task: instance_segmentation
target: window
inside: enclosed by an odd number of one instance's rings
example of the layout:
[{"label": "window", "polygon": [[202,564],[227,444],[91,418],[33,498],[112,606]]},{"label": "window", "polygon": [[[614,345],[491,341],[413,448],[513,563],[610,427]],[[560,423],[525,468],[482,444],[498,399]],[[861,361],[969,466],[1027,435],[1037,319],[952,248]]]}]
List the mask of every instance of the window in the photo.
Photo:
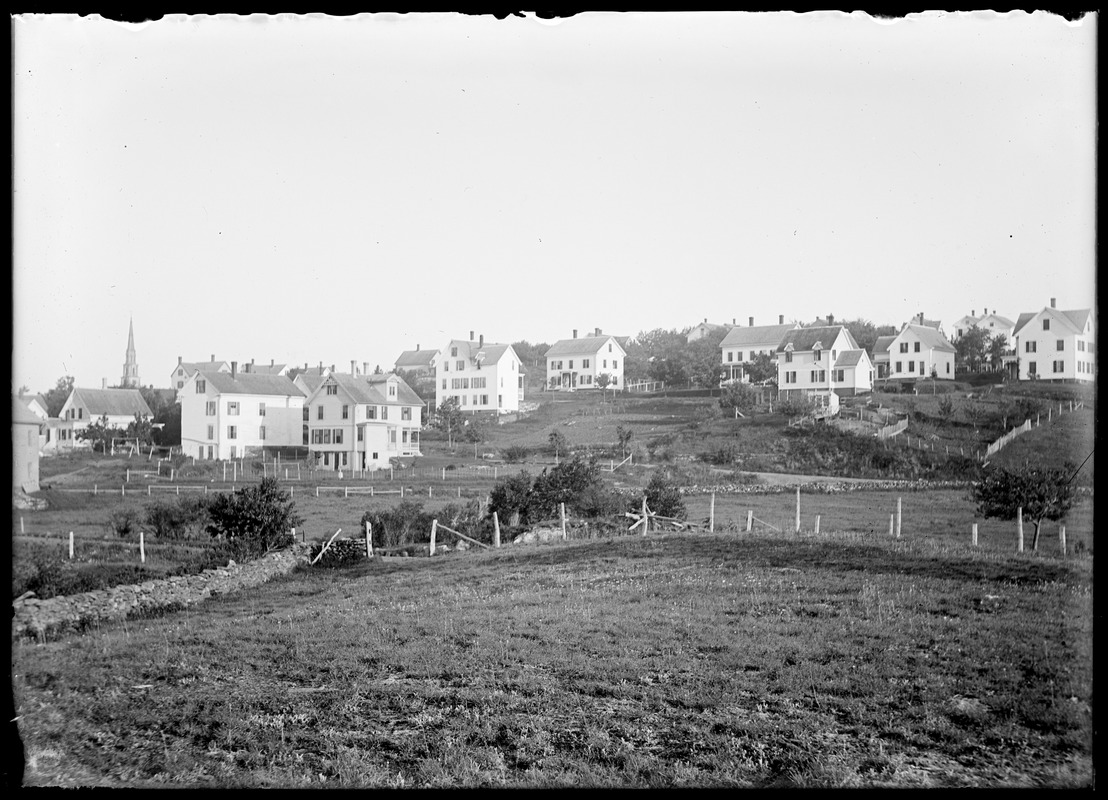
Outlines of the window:
[{"label": "window", "polygon": [[908,353],[908,342],[901,342],[899,345],[899,353]]},{"label": "window", "polygon": [[476,405],[475,406],[479,404],[479,399],[477,394],[474,394],[472,398],[473,400],[473,405]]},{"label": "window", "polygon": [[785,380],[786,384],[795,383],[795,371],[790,371],[785,373]]},{"label": "window", "polygon": [[452,358],[456,358],[458,353],[458,348],[456,347],[452,347],[451,350],[451,356]]},{"label": "window", "polygon": [[612,365],[613,369],[619,368],[618,367],[618,361],[614,359],[613,358]]},{"label": "window", "polygon": [[322,444],[331,444],[332,429],[322,429],[323,439]]},{"label": "window", "polygon": [[488,405],[488,395],[483,393],[480,397],[480,401],[482,405]]},{"label": "window", "polygon": [[207,439],[211,440],[214,439],[214,425],[207,425]]},{"label": "window", "polygon": [[729,351],[727,354],[727,362],[733,362],[733,359],[734,353]]},{"label": "window", "polygon": [[259,402],[259,416],[266,417],[266,404],[263,402]]},{"label": "window", "polygon": [[325,389],[327,395],[337,395],[337,384],[331,384],[326,385]]},{"label": "window", "polygon": [[444,360],[443,365],[443,371],[449,371],[449,362]]},{"label": "window", "polygon": [[334,429],[333,434],[333,440],[335,444],[343,444],[343,429]]},{"label": "window", "polygon": [[902,362],[898,360],[895,364],[895,372],[899,373],[902,372]]},{"label": "window", "polygon": [[447,389],[447,380],[445,377],[442,381],[442,389],[445,390]]},{"label": "window", "polygon": [[793,359],[792,354],[793,356],[792,351],[785,351],[785,362],[787,363],[791,363]]},{"label": "window", "polygon": [[212,460],[213,458],[213,446],[209,445],[207,449],[207,456],[208,460]]},{"label": "window", "polygon": [[816,383],[821,383],[826,381],[826,370],[811,370],[811,382]]},{"label": "window", "polygon": [[821,361],[821,350],[817,348],[813,352],[813,360],[817,362]]},{"label": "window", "polygon": [[237,447],[233,445],[230,448],[230,457],[233,461],[237,456]]},{"label": "window", "polygon": [[1085,349],[1085,344],[1084,340],[1078,340],[1077,343],[1077,347],[1078,351],[1084,351]]},{"label": "window", "polygon": [[357,429],[356,438],[357,442],[364,442],[364,428],[360,426]]},{"label": "window", "polygon": [[266,439],[266,426],[262,425],[259,428],[259,439],[264,440]]},{"label": "window", "polygon": [[919,363],[919,373],[922,377],[925,373],[925,364],[922,360]]},{"label": "window", "polygon": [[1064,350],[1064,339],[1059,339],[1056,343],[1056,350],[1060,352]]},{"label": "window", "polygon": [[1037,341],[1027,341],[1025,344],[1025,352],[1030,353],[1037,352]]},{"label": "window", "polygon": [[227,413],[230,415],[239,415],[239,403],[237,402],[229,401],[227,404]]},{"label": "window", "polygon": [[321,421],[324,417],[324,407],[320,404],[317,408],[317,419]]},{"label": "window", "polygon": [[177,384],[176,388],[180,390],[183,386],[184,381],[178,381]]},{"label": "window", "polygon": [[837,382],[845,382],[845,369],[838,369],[833,371],[833,379]]},{"label": "window", "polygon": [[1045,318],[1042,322],[1042,330],[1046,331],[1051,329],[1050,328],[1050,320]]},{"label": "window", "polygon": [[607,369],[608,363],[607,359],[604,359],[603,362],[603,367]]},{"label": "window", "polygon": [[320,429],[313,429],[311,432],[311,440],[312,444],[321,444],[323,439],[323,431]]},{"label": "window", "polygon": [[377,419],[377,407],[373,405],[367,405],[366,410],[366,418],[369,420],[373,420]]},{"label": "window", "polygon": [[908,364],[908,369],[909,373],[914,373],[915,371],[916,362],[914,361],[909,361]]},{"label": "window", "polygon": [[237,439],[237,426],[228,426],[227,430],[228,432],[227,439]]},{"label": "window", "polygon": [[182,369],[178,369],[177,371],[177,375],[179,376],[183,376],[184,374],[184,370]]},{"label": "window", "polygon": [[215,416],[217,413],[217,401],[208,401],[206,404],[206,416]]},{"label": "window", "polygon": [[945,366],[946,366],[946,374],[950,374],[951,370],[951,365],[949,361],[948,361]]},{"label": "window", "polygon": [[456,369],[459,371],[463,371],[465,367],[465,364],[463,360],[457,360],[456,363]]},{"label": "window", "polygon": [[1064,372],[1064,361],[1060,360],[1053,361],[1053,373],[1059,373]]},{"label": "window", "polygon": [[608,348],[608,352],[612,352],[612,344],[610,343],[609,342],[607,346]]},{"label": "window", "polygon": [[381,406],[381,420],[388,420],[388,406]]},{"label": "window", "polygon": [[571,371],[573,368],[573,361],[571,358],[568,363],[568,367]]},{"label": "window", "polygon": [[585,358],[587,359],[582,359],[582,368],[587,370],[590,366],[590,359]]},{"label": "window", "polygon": [[346,403],[342,405],[341,418],[344,419],[349,419],[349,407]]},{"label": "window", "polygon": [[206,380],[197,380],[195,385],[196,387],[196,393],[206,393]]},{"label": "window", "polygon": [[1037,371],[1037,362],[1032,361],[1028,363],[1028,373],[1030,376],[1034,376],[1038,374]]},{"label": "window", "polygon": [[302,410],[302,417],[303,421],[307,422],[310,418],[310,409],[308,406],[304,406]]},{"label": "window", "polygon": [[394,398],[397,396],[396,386],[394,383],[390,383],[388,387],[388,396]]},{"label": "window", "polygon": [[412,411],[411,407],[401,407],[401,420],[408,421],[412,420]]},{"label": "window", "polygon": [[486,388],[486,383],[487,379],[484,377],[476,377],[471,379],[472,388]]}]

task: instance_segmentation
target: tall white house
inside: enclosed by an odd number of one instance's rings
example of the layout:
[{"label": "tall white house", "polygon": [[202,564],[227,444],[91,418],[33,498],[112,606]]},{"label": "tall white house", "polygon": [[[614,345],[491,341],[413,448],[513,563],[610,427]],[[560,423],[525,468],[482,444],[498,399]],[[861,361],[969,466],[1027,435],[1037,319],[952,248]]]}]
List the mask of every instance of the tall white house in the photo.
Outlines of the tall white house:
[{"label": "tall white house", "polygon": [[192,374],[178,393],[180,399],[182,452],[199,460],[221,460],[238,458],[262,451],[267,447],[303,446],[304,394],[287,376],[244,373],[238,371],[237,362],[232,362],[230,372],[200,370]]},{"label": "tall white house", "polygon": [[[605,388],[621,389],[624,385],[624,368],[626,352],[615,336],[603,335],[598,329],[594,335],[578,338],[574,329],[572,338],[557,341],[545,353],[547,379],[546,385],[549,390],[574,391],[580,389],[599,389],[603,383]],[[602,374],[608,377],[601,379]]]},{"label": "tall white house", "polygon": [[76,434],[93,423],[106,419],[107,427],[125,429],[134,421],[136,415],[149,419],[153,413],[138,389],[91,389],[74,387],[61,409],[56,433],[58,450],[81,445]]},{"label": "tall white house", "polygon": [[1095,320],[1091,309],[1057,310],[1055,298],[1051,298],[1050,305],[1040,311],[1020,314],[1013,332],[1018,367],[1017,380],[1042,380],[1064,382],[1093,382],[1096,374],[1095,339]]},{"label": "tall white house", "polygon": [[309,451],[318,468],[335,470],[352,469],[358,470],[388,468],[392,458],[420,456],[420,433],[422,426],[423,401],[403,379],[395,374],[360,375],[330,372],[304,402]]},{"label": "tall white house", "polygon": [[492,412],[497,414],[517,412],[524,397],[524,380],[519,358],[511,345],[485,342],[482,334],[475,342],[471,331],[469,340],[453,339],[436,354],[433,362],[436,378],[436,408],[450,398],[455,398],[463,412]]},{"label": "tall white house", "polygon": [[774,357],[787,332],[801,328],[798,323],[785,324],[783,316],[779,316],[779,324],[755,326],[753,317],[750,317],[748,327],[732,327],[721,342],[721,361],[723,369],[724,383],[739,381],[749,383],[748,367],[758,354]]},{"label": "tall white house", "polygon": [[932,377],[943,380],[955,380],[955,348],[937,328],[907,323],[897,335],[878,337],[874,350],[874,361],[878,366],[878,377],[894,380],[914,380]]},{"label": "tall white house", "polygon": [[847,396],[870,392],[873,386],[873,365],[868,355],[856,342],[845,326],[815,326],[788,331],[777,348],[778,396],[787,399],[833,393],[839,396]]}]

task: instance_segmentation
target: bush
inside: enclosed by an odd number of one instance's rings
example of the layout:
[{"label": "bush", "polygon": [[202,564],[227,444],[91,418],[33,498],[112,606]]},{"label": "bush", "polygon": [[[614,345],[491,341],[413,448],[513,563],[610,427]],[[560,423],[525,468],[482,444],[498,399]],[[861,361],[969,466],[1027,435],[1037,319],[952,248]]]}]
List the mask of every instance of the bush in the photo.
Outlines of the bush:
[{"label": "bush", "polygon": [[497,482],[489,494],[489,503],[488,510],[490,514],[497,513],[500,523],[509,527],[519,526],[527,511],[529,498],[532,486],[531,476],[524,470],[517,475],[507,477]]},{"label": "bush", "polygon": [[432,515],[424,511],[422,503],[409,500],[405,500],[389,508],[366,511],[361,518],[361,524],[363,531],[367,521],[371,526],[371,535],[374,546],[388,548],[419,542],[428,541],[432,519]]},{"label": "bush", "polygon": [[[679,490],[672,478],[668,473],[657,471],[652,476],[645,489],[647,505],[650,511],[661,516],[684,519],[687,513],[686,508]],[[641,511],[641,500],[631,502],[629,510],[634,511]]]},{"label": "bush", "polygon": [[291,545],[294,541],[292,529],[304,522],[295,512],[295,505],[289,495],[274,478],[265,478],[255,487],[246,487],[231,494],[221,493],[209,501],[207,530],[214,537],[226,542],[233,558],[245,560]]},{"label": "bush", "polygon": [[513,464],[520,463],[528,457],[530,451],[527,447],[519,445],[512,445],[502,450],[502,455],[506,463]]},{"label": "bush", "polygon": [[586,461],[579,456],[575,456],[570,460],[543,472],[536,478],[532,486],[526,511],[526,518],[531,522],[555,518],[559,513],[559,505],[564,502],[567,509],[581,515],[580,502],[587,490],[593,488],[600,480],[600,468],[594,459]]},{"label": "bush", "polygon": [[170,540],[180,540],[194,538],[204,531],[209,519],[207,497],[181,497],[176,502],[156,503],[146,507],[145,523],[152,528],[154,533],[159,539]]},{"label": "bush", "polygon": [[738,461],[739,455],[739,449],[735,443],[729,442],[709,451],[700,453],[698,458],[703,462],[717,466],[729,466],[734,464]]},{"label": "bush", "polygon": [[776,407],[778,413],[787,417],[805,416],[813,411],[813,405],[808,398],[790,398],[779,402]]},{"label": "bush", "polygon": [[114,533],[122,537],[127,537],[137,531],[142,521],[142,515],[137,509],[126,508],[112,512],[106,524],[110,533]]}]

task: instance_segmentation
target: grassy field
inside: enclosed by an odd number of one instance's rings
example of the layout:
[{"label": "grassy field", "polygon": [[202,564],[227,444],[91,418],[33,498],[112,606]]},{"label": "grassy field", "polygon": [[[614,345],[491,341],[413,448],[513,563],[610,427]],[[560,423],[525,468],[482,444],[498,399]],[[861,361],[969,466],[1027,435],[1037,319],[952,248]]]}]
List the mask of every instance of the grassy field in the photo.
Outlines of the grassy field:
[{"label": "grassy field", "polygon": [[29,786],[180,787],[551,787],[555,786],[920,787],[1092,787],[1092,565],[1089,556],[1062,559],[937,544],[921,532],[900,539],[848,534],[660,534],[454,554],[438,559],[391,559],[338,570],[306,569],[253,590],[213,600],[199,607],[39,644],[13,642],[12,682]]}]

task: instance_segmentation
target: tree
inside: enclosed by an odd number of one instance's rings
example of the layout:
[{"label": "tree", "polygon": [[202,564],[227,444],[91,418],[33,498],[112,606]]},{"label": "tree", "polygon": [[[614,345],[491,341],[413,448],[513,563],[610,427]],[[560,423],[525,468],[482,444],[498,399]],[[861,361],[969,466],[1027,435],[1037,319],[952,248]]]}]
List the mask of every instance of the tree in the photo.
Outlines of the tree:
[{"label": "tree", "polygon": [[971,372],[979,371],[981,367],[985,362],[989,348],[990,333],[985,329],[973,325],[954,341],[956,357],[965,369]]},{"label": "tree", "polygon": [[1029,467],[1013,470],[997,468],[987,470],[981,480],[974,486],[973,497],[978,504],[977,511],[985,517],[1009,520],[1016,518],[1018,509],[1022,508],[1023,516],[1035,524],[1032,549],[1037,550],[1041,525],[1044,520],[1056,521],[1064,518],[1072,506],[1075,492],[1072,480],[1075,470],[1072,464],[1067,463],[1063,468],[1045,468]]},{"label": "tree", "polygon": [[603,391],[611,385],[612,377],[610,373],[605,372],[597,375],[595,379],[595,385]]},{"label": "tree", "polygon": [[621,449],[623,457],[626,458],[629,444],[633,437],[633,432],[622,425],[617,425],[616,431],[618,443]]},{"label": "tree", "polygon": [[152,421],[150,417],[136,413],[133,420],[129,423],[125,433],[128,438],[136,439],[141,444],[150,444],[152,439],[153,429]]},{"label": "tree", "polygon": [[757,392],[747,383],[735,382],[724,387],[718,402],[720,408],[726,411],[732,411],[736,419],[741,414],[749,413],[754,408],[757,398]]},{"label": "tree", "polygon": [[486,439],[487,430],[485,421],[479,417],[474,416],[464,422],[462,430],[462,438],[466,442],[474,445],[474,451],[475,459],[477,459],[477,445]]},{"label": "tree", "polygon": [[45,393],[48,416],[57,418],[60,414],[61,410],[73,389],[75,379],[71,376],[65,376],[58,379],[54,388]]},{"label": "tree", "polygon": [[[645,489],[645,493],[648,509],[657,515],[679,519],[684,519],[686,515],[686,508],[678,487],[671,480],[668,475],[657,470],[652,476]],[[641,511],[633,501],[630,509]]]},{"label": "tree", "polygon": [[548,440],[553,451],[556,459],[558,459],[561,453],[567,449],[567,440],[564,434],[559,431],[555,430],[549,434]]},{"label": "tree", "polygon": [[1003,362],[1003,358],[1007,353],[1009,346],[1006,336],[1002,333],[998,333],[990,338],[987,348],[987,356],[988,362],[992,369],[999,370],[1002,366]]},{"label": "tree", "polygon": [[518,526],[526,516],[532,485],[532,478],[525,470],[516,475],[507,477],[497,482],[490,492],[488,510],[490,514],[495,513],[510,527]]},{"label": "tree", "polygon": [[866,350],[869,355],[873,357],[873,349],[879,336],[895,335],[898,331],[895,326],[889,325],[878,326],[866,319],[859,318],[851,320],[845,320],[840,323],[846,328],[860,348]]},{"label": "tree", "polygon": [[777,377],[777,367],[773,356],[767,353],[761,352],[753,356],[750,362],[744,363],[744,368],[746,373],[752,382],[759,383],[770,381],[775,381]]},{"label": "tree", "polygon": [[457,399],[453,397],[449,397],[439,405],[432,425],[446,435],[449,447],[453,449],[456,434],[463,424],[464,416]]},{"label": "tree", "polygon": [[243,488],[231,493],[219,493],[209,504],[207,530],[212,537],[225,540],[234,554],[242,558],[252,558],[292,544],[294,539],[291,529],[303,523],[303,519],[296,514],[295,505],[288,492],[281,487],[275,478],[265,478],[256,486]]},{"label": "tree", "polygon": [[694,341],[686,343],[682,350],[685,361],[685,372],[694,386],[715,388],[719,386],[722,372],[721,353],[720,345],[727,333],[727,329],[717,329]]},{"label": "tree", "polygon": [[980,404],[975,402],[966,404],[962,407],[962,411],[967,420],[973,425],[976,431],[980,423],[984,418],[986,414],[986,409]]},{"label": "tree", "polygon": [[594,459],[585,460],[576,455],[572,460],[567,461],[549,470],[545,469],[534,481],[528,500],[527,511],[527,519],[532,522],[555,517],[559,510],[559,504],[565,503],[567,508],[576,511],[580,509],[582,504],[589,501],[594,490],[600,482],[600,468]]},{"label": "tree", "polygon": [[110,425],[107,415],[103,415],[100,419],[90,423],[87,427],[76,431],[74,435],[76,439],[83,441],[89,441],[92,445],[94,451],[107,452],[111,439],[122,434],[118,429]]}]

